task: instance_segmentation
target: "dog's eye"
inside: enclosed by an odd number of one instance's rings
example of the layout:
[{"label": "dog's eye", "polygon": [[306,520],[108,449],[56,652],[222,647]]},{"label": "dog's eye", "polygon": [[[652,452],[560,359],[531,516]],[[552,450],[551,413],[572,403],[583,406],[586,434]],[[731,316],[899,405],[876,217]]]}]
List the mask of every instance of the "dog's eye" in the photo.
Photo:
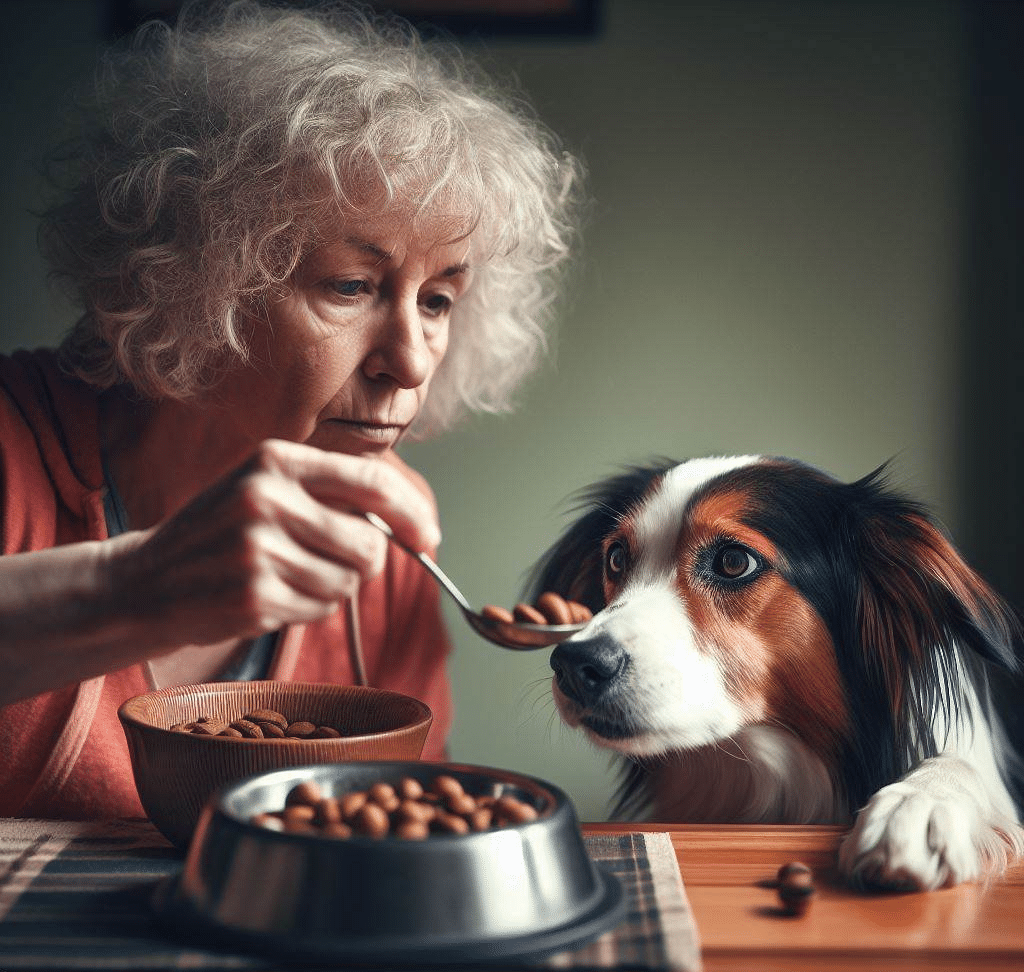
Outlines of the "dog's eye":
[{"label": "dog's eye", "polygon": [[627,552],[624,544],[619,541],[614,541],[608,546],[605,557],[605,568],[608,578],[614,580],[619,578],[625,571],[627,564]]},{"label": "dog's eye", "polygon": [[759,562],[755,556],[744,547],[736,544],[730,544],[721,548],[716,554],[712,563],[712,569],[717,575],[730,580],[737,580],[751,575],[760,567]]}]

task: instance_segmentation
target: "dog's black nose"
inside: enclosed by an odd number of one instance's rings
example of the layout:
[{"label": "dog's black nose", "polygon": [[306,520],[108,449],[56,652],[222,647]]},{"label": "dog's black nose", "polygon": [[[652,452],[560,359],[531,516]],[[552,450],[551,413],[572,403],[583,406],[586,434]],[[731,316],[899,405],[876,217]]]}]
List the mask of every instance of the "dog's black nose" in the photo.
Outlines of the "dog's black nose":
[{"label": "dog's black nose", "polygon": [[606,636],[599,636],[591,639],[566,641],[558,645],[551,655],[550,663],[561,691],[581,705],[591,705],[607,692],[626,665],[627,655],[617,642]]}]

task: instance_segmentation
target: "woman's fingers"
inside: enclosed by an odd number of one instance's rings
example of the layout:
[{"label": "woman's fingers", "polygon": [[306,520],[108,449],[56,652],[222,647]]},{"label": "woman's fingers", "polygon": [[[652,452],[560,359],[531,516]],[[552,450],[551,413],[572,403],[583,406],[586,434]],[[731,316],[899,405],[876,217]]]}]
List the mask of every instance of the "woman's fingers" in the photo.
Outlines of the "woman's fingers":
[{"label": "woman's fingers", "polygon": [[285,624],[314,620],[330,613],[364,581],[383,570],[389,541],[360,514],[364,510],[378,512],[407,543],[424,548],[433,545],[439,532],[433,505],[397,470],[378,460],[332,454],[287,442],[266,442],[249,462],[202,493],[178,513],[149,533],[121,575],[143,608],[203,643],[275,630]]},{"label": "woman's fingers", "polygon": [[435,550],[441,539],[436,510],[429,498],[395,467],[381,460],[328,452],[304,445],[280,440],[269,440],[262,444],[253,461],[264,468],[277,469],[294,479],[316,500],[333,508],[349,511],[375,513],[388,523],[402,542],[416,550]]},{"label": "woman's fingers", "polygon": [[[307,559],[314,565],[321,565],[329,584],[333,566],[338,568],[339,576],[369,579],[383,569],[387,552],[387,539],[360,515],[336,510],[313,498],[303,486],[274,472],[260,470],[249,475],[239,486],[257,521],[292,541],[291,545],[285,545],[277,552],[283,563],[299,559]],[[314,556],[303,558],[301,553]]]}]

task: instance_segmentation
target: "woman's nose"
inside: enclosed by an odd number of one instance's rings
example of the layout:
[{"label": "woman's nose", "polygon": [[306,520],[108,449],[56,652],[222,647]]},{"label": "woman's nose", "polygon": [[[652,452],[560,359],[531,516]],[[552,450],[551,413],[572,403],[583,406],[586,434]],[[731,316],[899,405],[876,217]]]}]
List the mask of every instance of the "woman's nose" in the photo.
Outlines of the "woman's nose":
[{"label": "woman's nose", "polygon": [[431,376],[432,358],[416,300],[390,302],[383,319],[377,340],[366,360],[364,370],[369,377],[375,379],[387,378],[404,388],[414,388],[424,383]]}]

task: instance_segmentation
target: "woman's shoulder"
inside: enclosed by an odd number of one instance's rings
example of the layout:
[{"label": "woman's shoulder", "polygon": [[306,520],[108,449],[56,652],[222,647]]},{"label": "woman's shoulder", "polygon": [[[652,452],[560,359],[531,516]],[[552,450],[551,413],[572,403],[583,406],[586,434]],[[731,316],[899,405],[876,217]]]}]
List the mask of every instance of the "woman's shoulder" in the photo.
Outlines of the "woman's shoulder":
[{"label": "woman's shoulder", "polygon": [[9,403],[21,414],[24,421],[29,425],[75,424],[75,418],[85,420],[94,431],[98,412],[96,391],[63,370],[58,361],[57,352],[44,348],[33,350],[17,350],[8,354],[0,354],[0,387]]},{"label": "woman's shoulder", "polygon": [[[75,512],[82,512],[86,497],[102,488],[103,478],[99,444],[98,402],[95,390],[62,372],[53,351],[39,350],[0,355],[0,444],[5,472],[4,490],[36,493],[42,489],[55,490],[64,506]],[[42,497],[24,495],[19,506],[32,507]]]}]

